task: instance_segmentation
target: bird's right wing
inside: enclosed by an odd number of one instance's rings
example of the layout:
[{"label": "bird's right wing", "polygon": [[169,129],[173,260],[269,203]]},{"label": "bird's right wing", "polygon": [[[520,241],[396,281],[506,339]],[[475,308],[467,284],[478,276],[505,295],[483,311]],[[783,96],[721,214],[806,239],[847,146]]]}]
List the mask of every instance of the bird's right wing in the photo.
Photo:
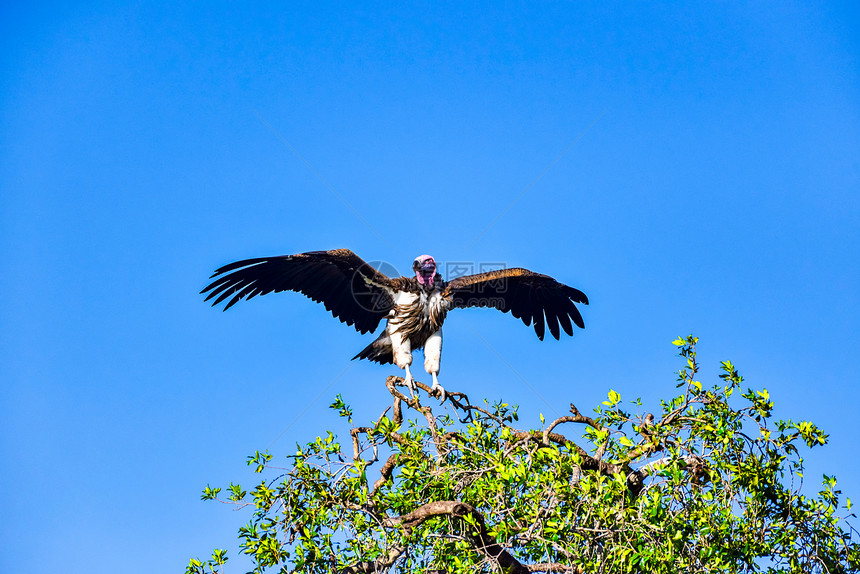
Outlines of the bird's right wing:
[{"label": "bird's right wing", "polygon": [[240,300],[274,292],[289,291],[299,292],[324,305],[336,318],[364,333],[375,330],[380,322],[393,307],[393,285],[389,278],[375,269],[347,248],[272,257],[249,259],[235,262],[217,269],[211,278],[215,279],[200,292],[208,293],[206,300],[214,299],[214,306],[229,298],[224,310],[229,308]]}]

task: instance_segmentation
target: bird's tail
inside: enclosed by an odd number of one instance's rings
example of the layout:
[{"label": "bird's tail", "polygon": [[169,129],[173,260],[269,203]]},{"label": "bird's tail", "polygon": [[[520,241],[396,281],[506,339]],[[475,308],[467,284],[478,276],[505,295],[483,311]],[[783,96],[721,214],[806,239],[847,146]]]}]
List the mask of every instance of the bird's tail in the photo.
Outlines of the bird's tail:
[{"label": "bird's tail", "polygon": [[353,359],[365,359],[382,364],[389,364],[393,363],[393,348],[388,334],[384,331],[378,338],[356,355]]}]

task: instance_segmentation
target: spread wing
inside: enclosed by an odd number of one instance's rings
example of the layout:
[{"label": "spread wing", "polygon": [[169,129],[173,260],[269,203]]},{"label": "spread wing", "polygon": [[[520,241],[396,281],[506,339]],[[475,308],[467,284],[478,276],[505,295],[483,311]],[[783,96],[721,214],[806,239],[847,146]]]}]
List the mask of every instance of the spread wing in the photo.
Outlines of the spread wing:
[{"label": "spread wing", "polygon": [[274,292],[289,291],[299,292],[318,302],[322,302],[334,317],[364,333],[375,330],[380,322],[394,306],[391,280],[347,248],[272,257],[249,259],[235,262],[217,269],[211,278],[215,279],[200,292],[207,293],[206,302],[214,298],[213,306],[229,299],[223,310],[228,309],[240,300]]},{"label": "spread wing", "polygon": [[589,304],[586,295],[578,290],[560,283],[551,277],[519,268],[511,268],[460,277],[449,282],[441,295],[455,308],[476,307],[493,307],[521,319],[527,326],[534,322],[534,328],[539,339],[543,340],[546,325],[555,339],[559,339],[559,325],[569,335],[574,334],[571,322],[584,329],[583,319],[575,303]]}]

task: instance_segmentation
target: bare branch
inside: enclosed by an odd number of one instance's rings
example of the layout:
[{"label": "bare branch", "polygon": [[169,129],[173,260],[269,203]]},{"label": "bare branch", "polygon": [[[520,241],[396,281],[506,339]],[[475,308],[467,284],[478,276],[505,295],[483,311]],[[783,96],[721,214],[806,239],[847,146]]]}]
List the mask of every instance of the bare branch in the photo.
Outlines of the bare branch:
[{"label": "bare branch", "polygon": [[380,478],[374,483],[371,495],[381,486],[390,479],[394,469],[397,466],[398,454],[394,454],[390,455],[386,462],[380,470]]},{"label": "bare branch", "polygon": [[572,422],[576,422],[583,423],[587,424],[597,430],[603,430],[605,427],[597,422],[592,418],[581,414],[574,404],[570,402],[570,411],[573,416]]}]

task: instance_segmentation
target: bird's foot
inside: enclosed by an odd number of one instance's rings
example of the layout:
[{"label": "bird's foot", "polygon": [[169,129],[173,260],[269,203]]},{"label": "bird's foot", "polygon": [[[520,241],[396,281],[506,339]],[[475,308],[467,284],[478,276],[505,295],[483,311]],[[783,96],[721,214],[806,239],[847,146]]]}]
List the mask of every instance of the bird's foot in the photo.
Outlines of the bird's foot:
[{"label": "bird's foot", "polygon": [[417,387],[409,369],[407,367],[406,371],[406,375],[404,378],[404,384],[408,389],[413,399],[416,397]]},{"label": "bird's foot", "polygon": [[444,388],[440,385],[435,373],[432,374],[433,379],[433,383],[430,392],[431,395],[438,394],[440,399],[440,402],[444,402],[446,400],[447,394]]}]

